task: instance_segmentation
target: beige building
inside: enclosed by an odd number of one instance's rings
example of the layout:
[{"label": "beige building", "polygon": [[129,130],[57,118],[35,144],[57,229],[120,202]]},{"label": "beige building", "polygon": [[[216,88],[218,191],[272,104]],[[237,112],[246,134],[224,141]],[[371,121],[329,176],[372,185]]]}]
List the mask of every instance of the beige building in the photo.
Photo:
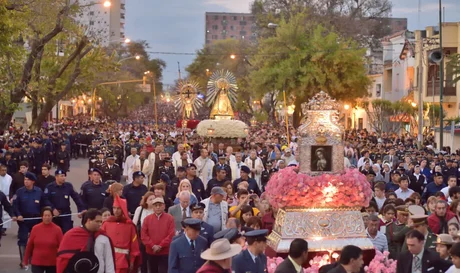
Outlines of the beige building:
[{"label": "beige building", "polygon": [[[429,62],[428,57],[434,51],[439,50],[439,27],[428,27],[424,30],[415,32],[415,45],[416,49],[415,70],[415,78],[414,85],[416,86],[414,95],[414,99],[418,104],[419,98],[419,76],[418,78],[419,69],[422,69],[423,74],[423,78],[421,90],[422,94],[422,101],[431,105],[435,104],[439,105],[440,99],[440,90],[439,65]],[[444,78],[443,107],[448,117],[456,117],[460,115],[460,99],[458,96],[460,89],[453,81],[454,75],[448,64],[448,56],[457,53],[460,45],[460,22],[456,23],[444,23],[443,28],[443,43],[444,65]],[[420,41],[423,41],[423,48],[421,49]],[[420,58],[422,58],[422,65],[420,68]]]}]

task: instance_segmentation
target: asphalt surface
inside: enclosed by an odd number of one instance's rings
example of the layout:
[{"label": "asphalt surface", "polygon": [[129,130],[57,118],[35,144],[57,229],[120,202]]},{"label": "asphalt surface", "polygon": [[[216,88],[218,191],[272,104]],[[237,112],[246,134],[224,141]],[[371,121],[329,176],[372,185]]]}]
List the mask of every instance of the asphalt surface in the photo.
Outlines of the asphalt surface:
[{"label": "asphalt surface", "polygon": [[[19,268],[19,253],[17,245],[17,233],[18,227],[16,223],[12,223],[12,228],[6,231],[7,236],[2,237],[1,241],[0,254],[0,273],[14,273],[25,272]],[[87,180],[88,160],[86,159],[79,159],[77,160],[72,160],[70,164],[70,171],[67,175],[67,181],[73,184],[76,191],[79,192],[81,185]],[[77,216],[73,216],[74,226],[77,226],[81,224],[81,220]],[[78,212],[74,202],[72,200],[72,212]],[[55,169],[53,169],[51,174],[54,174]]]}]

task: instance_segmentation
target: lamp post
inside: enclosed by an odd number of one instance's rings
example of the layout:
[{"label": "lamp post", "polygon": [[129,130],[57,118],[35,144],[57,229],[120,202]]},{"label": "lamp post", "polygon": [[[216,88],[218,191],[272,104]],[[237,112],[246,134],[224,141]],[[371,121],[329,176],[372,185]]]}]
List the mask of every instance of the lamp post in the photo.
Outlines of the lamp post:
[{"label": "lamp post", "polygon": [[[443,121],[444,123],[443,110],[443,99],[444,71],[444,61],[442,57],[439,66],[440,66],[440,121],[440,133],[439,150],[442,150],[443,146],[443,136],[444,126]],[[442,0],[439,0],[439,33],[440,53],[443,58],[444,55],[443,52],[443,35],[442,26],[443,28],[442,19]]]},{"label": "lamp post", "polygon": [[153,96],[154,102],[154,106],[155,124],[155,130],[158,130],[158,121],[157,104],[156,87],[155,76],[151,71],[148,71],[144,72],[144,75],[149,76],[152,78]]}]

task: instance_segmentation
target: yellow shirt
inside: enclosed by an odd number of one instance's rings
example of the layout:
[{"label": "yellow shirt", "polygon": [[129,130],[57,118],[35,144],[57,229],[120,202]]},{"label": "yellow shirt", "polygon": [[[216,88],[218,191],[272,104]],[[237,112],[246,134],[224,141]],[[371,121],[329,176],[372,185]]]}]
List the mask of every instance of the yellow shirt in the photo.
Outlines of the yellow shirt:
[{"label": "yellow shirt", "polygon": [[[257,208],[252,208],[254,216],[257,216],[260,212]],[[237,218],[239,219],[241,215],[241,210],[237,212],[235,216],[232,217]],[[235,210],[238,207],[236,206],[231,206],[233,207],[230,207],[229,212],[231,215],[231,212]]]}]

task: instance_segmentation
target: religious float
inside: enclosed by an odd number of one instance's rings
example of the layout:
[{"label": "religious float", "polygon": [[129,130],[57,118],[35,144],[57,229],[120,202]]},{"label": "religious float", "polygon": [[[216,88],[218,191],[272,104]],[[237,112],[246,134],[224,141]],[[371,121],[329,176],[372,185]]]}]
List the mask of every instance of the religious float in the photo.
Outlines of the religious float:
[{"label": "religious float", "polygon": [[338,103],[326,93],[322,91],[301,106],[304,117],[302,124],[298,129],[300,163],[298,168],[290,167],[282,170],[272,176],[266,187],[266,196],[271,205],[278,210],[273,231],[269,236],[267,254],[272,257],[286,257],[289,250],[290,243],[297,238],[302,238],[308,241],[310,258],[321,257],[329,262],[334,262],[339,255],[342,248],[347,245],[356,245],[365,251],[365,259],[368,263],[374,256],[375,252],[372,242],[367,238],[365,228],[360,209],[369,205],[372,194],[371,188],[364,175],[355,169],[344,169],[344,162],[343,129],[338,122]]},{"label": "religious float", "polygon": [[199,121],[195,119],[195,115],[197,115],[199,110],[203,105],[203,99],[199,96],[200,92],[199,85],[197,82],[188,80],[189,81],[181,81],[178,83],[177,90],[178,95],[175,98],[175,106],[179,111],[182,115],[182,119],[176,122],[176,127],[184,129],[194,129],[198,126]]},{"label": "religious float", "polygon": [[213,73],[208,82],[208,88],[206,102],[211,108],[210,119],[201,121],[197,127],[197,134],[209,139],[213,139],[212,143],[223,143],[227,146],[232,146],[235,151],[242,149],[238,143],[238,138],[243,138],[247,137],[249,130],[248,126],[243,122],[238,120],[234,120],[235,114],[233,108],[237,101],[237,92],[238,88],[235,77],[230,71],[221,70]]}]

